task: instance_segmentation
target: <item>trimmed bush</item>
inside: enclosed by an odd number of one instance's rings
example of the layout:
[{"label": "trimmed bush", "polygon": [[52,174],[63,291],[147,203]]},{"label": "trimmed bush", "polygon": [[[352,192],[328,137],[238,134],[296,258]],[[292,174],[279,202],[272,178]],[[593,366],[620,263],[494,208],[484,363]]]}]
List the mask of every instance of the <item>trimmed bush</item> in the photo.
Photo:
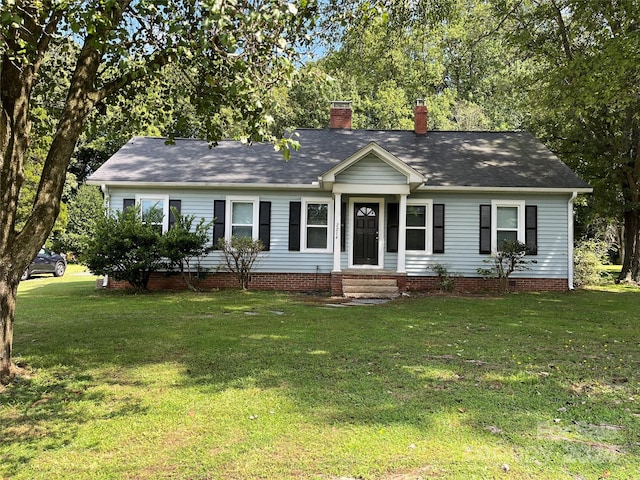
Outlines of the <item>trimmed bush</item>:
[{"label": "trimmed bush", "polygon": [[606,242],[602,241],[588,240],[582,240],[574,249],[574,285],[577,287],[583,287],[589,285],[597,285],[603,283],[602,271],[603,273],[602,265],[607,263],[607,258],[608,248]]}]

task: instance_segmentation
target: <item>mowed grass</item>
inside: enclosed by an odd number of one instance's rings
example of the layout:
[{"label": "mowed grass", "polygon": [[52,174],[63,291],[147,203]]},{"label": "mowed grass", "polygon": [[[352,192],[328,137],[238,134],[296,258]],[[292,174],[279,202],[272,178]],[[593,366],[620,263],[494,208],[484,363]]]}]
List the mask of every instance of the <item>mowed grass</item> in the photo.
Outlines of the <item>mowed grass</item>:
[{"label": "mowed grass", "polygon": [[63,279],[37,278],[21,284],[15,331],[15,359],[27,365],[29,374],[0,392],[0,477],[23,479],[81,478],[94,479],[421,479],[629,479],[640,478],[640,289],[615,287],[561,294],[513,294],[506,296],[430,296],[400,299],[380,306],[330,307],[327,299],[272,293],[230,291],[136,295],[95,290],[95,279],[72,268]]}]

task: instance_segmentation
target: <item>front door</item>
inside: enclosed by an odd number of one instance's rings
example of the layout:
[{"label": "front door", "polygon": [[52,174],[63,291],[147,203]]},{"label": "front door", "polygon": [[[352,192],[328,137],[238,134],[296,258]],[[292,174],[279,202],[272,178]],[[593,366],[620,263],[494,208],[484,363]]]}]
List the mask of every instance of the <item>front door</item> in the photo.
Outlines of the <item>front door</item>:
[{"label": "front door", "polygon": [[354,265],[378,265],[378,248],[379,226],[379,204],[375,203],[354,203],[354,210]]}]

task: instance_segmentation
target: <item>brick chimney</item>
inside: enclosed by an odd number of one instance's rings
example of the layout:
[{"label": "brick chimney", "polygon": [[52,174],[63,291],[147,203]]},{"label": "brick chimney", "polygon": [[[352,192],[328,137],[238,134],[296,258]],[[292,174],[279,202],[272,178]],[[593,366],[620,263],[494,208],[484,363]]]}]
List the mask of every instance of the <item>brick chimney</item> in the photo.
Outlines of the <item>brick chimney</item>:
[{"label": "brick chimney", "polygon": [[425,99],[416,99],[416,105],[414,111],[414,129],[415,133],[419,135],[423,135],[427,133],[428,119],[428,113]]},{"label": "brick chimney", "polygon": [[351,101],[331,101],[330,118],[330,129],[351,129],[352,123],[352,116]]}]

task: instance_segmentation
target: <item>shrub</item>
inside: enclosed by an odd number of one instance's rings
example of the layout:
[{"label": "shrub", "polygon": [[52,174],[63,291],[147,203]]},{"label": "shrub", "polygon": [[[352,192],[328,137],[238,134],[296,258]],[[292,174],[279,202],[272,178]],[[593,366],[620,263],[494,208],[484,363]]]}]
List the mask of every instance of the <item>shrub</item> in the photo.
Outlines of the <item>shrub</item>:
[{"label": "shrub", "polygon": [[608,250],[607,244],[603,241],[587,240],[582,240],[574,249],[574,286],[581,287],[588,285],[596,285],[602,283],[602,266],[606,261]]},{"label": "shrub", "polygon": [[251,271],[260,254],[265,248],[260,240],[256,240],[246,237],[232,237],[230,240],[220,239],[218,243],[218,247],[221,251],[224,264],[222,268],[234,274],[238,280],[240,287],[244,290],[248,289]]},{"label": "shrub", "polygon": [[[194,291],[198,290],[194,276],[194,266],[199,279],[201,271],[199,260],[202,256],[207,254],[210,249],[207,245],[209,241],[208,232],[213,222],[206,223],[202,218],[194,228],[195,215],[183,216],[176,209],[171,208],[176,222],[161,238],[161,255],[166,258],[165,266],[169,269],[177,268],[180,272],[183,279],[188,288]],[[191,265],[194,258],[197,265]]]},{"label": "shrub", "polygon": [[[108,213],[96,220],[95,227],[95,235],[88,243],[82,259],[83,263],[96,275],[110,275],[119,280],[127,281],[137,290],[147,290],[148,281],[151,273],[161,265],[162,259],[160,240],[161,234],[148,217],[148,222],[143,222],[140,213],[140,207],[129,207],[123,212]],[[161,215],[161,213],[151,211],[150,216]]]},{"label": "shrub", "polygon": [[454,285],[454,275],[451,274],[448,269],[448,265],[442,264],[436,264],[430,267],[433,272],[437,274],[439,282],[438,284],[439,288],[442,292],[449,292],[453,291]]},{"label": "shrub", "polygon": [[517,241],[504,241],[499,251],[493,254],[491,259],[484,260],[483,262],[489,264],[490,268],[478,268],[477,272],[485,277],[492,277],[498,279],[499,290],[503,293],[509,292],[509,277],[513,272],[518,271],[529,270],[529,265],[533,263],[537,263],[536,260],[525,260],[527,249],[526,245],[516,240]]},{"label": "shrub", "polygon": [[154,209],[146,213],[143,220],[139,206],[127,208],[124,212],[111,213],[101,216],[95,223],[95,235],[88,243],[87,250],[81,259],[95,275],[110,275],[117,280],[128,281],[136,290],[147,290],[150,274],[159,269],[178,269],[188,288],[196,290],[192,260],[196,259],[196,272],[200,275],[199,258],[207,253],[210,249],[207,245],[209,241],[208,231],[212,223],[206,223],[202,218],[194,228],[195,216],[183,216],[173,207],[172,211],[175,221],[171,228],[163,234],[158,227],[162,222],[162,211]]}]

